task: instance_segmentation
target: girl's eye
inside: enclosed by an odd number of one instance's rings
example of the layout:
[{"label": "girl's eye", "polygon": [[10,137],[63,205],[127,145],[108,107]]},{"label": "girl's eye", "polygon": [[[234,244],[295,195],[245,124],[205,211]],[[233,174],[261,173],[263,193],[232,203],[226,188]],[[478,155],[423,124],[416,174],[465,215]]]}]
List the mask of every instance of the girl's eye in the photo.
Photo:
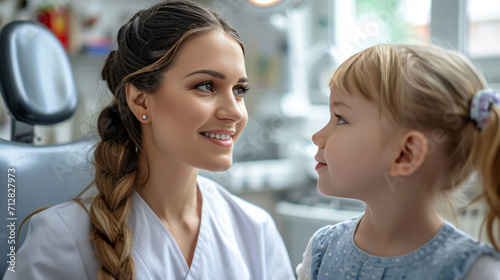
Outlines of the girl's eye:
[{"label": "girl's eye", "polygon": [[343,118],[342,116],[334,114],[334,115],[338,120],[337,124],[340,125],[348,123],[343,119]]},{"label": "girl's eye", "polygon": [[249,87],[247,86],[245,87],[238,87],[233,89],[233,93],[238,96],[243,97],[248,90],[249,90]]},{"label": "girl's eye", "polygon": [[205,92],[210,92],[210,93],[215,91],[213,84],[214,84],[213,81],[207,81],[209,82],[204,82],[196,85],[195,88],[201,90]]}]

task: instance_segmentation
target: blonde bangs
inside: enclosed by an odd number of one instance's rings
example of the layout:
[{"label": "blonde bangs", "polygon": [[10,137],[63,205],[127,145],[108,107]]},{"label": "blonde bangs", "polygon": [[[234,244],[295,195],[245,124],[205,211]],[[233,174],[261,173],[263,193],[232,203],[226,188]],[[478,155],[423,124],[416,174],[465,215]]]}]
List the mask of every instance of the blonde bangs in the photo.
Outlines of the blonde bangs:
[{"label": "blonde bangs", "polygon": [[401,92],[403,87],[401,83],[401,65],[396,58],[396,51],[393,45],[376,45],[356,54],[340,65],[334,74],[329,84],[331,90],[337,89],[351,95],[355,95],[375,104],[383,115],[394,125],[398,125],[402,123],[401,118],[404,104],[402,99],[404,98]]},{"label": "blonde bangs", "polygon": [[378,85],[374,84],[372,78],[366,73],[370,73],[370,70],[377,70],[373,65],[373,61],[370,61],[368,52],[360,52],[349,58],[339,66],[330,80],[329,85],[331,92],[335,88],[340,90],[347,94],[352,94],[363,98],[369,101],[374,101],[377,94],[375,92]]}]

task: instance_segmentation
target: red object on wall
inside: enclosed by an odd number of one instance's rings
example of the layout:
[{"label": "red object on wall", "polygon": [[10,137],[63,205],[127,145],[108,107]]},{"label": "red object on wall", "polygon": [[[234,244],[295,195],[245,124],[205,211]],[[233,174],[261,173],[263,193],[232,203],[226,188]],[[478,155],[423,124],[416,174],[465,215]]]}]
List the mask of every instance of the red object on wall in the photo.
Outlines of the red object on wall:
[{"label": "red object on wall", "polygon": [[37,21],[49,28],[59,40],[65,49],[68,50],[69,48],[69,9],[60,6],[49,9],[44,10],[40,10],[37,14]]}]

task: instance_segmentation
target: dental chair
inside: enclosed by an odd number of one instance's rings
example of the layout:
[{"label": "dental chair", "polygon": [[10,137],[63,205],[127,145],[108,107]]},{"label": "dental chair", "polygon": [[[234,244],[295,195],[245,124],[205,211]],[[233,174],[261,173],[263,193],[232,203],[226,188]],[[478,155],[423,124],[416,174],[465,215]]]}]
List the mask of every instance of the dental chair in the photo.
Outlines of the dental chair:
[{"label": "dental chair", "polygon": [[33,125],[53,125],[66,120],[73,115],[77,104],[77,93],[69,61],[64,49],[56,38],[48,29],[34,22],[18,21],[6,25],[0,32],[0,90],[6,107],[11,117],[11,141],[0,139],[0,276],[10,266],[19,261],[15,257],[15,251],[20,247],[28,229],[28,222],[23,225],[20,237],[18,231],[23,220],[32,212],[43,207],[50,206],[66,201],[76,196],[93,180],[93,167],[90,162],[93,148],[97,140],[91,137],[65,144],[38,146],[33,145],[34,134]]}]

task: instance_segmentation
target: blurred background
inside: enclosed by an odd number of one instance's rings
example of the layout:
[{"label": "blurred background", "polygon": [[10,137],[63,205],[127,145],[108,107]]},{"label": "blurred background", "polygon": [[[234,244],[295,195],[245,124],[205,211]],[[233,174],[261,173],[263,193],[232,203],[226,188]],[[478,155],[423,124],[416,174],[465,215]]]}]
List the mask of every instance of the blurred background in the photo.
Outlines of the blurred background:
[{"label": "blurred background", "polygon": [[[235,194],[266,209],[274,218],[285,241],[294,267],[300,262],[308,240],[319,227],[347,219],[362,212],[365,206],[358,201],[323,197],[316,190],[317,175],[314,169],[316,149],[311,140],[311,135],[328,122],[328,82],[338,65],[354,53],[378,43],[434,43],[463,52],[481,69],[492,87],[500,89],[500,7],[496,0],[423,0],[419,1],[403,0],[202,0],[198,3],[217,10],[236,27],[246,47],[247,72],[251,83],[251,92],[245,97],[249,115],[249,124],[235,146],[235,163],[228,171],[220,173],[200,172],[222,184]],[[69,121],[53,126],[35,127],[35,144],[40,145],[69,142],[95,132],[98,112],[110,101],[111,96],[99,74],[107,54],[114,46],[114,39],[118,30],[137,10],[151,6],[156,1],[118,0],[0,0],[0,27],[11,21],[19,19],[35,20],[49,27],[59,39],[69,55],[79,95],[77,112]],[[479,206],[470,208],[459,215],[456,221],[463,230],[476,237],[480,237],[479,231],[483,210]],[[0,104],[0,138],[10,139],[10,118],[3,104]],[[57,65],[47,65],[47,71]]]}]

